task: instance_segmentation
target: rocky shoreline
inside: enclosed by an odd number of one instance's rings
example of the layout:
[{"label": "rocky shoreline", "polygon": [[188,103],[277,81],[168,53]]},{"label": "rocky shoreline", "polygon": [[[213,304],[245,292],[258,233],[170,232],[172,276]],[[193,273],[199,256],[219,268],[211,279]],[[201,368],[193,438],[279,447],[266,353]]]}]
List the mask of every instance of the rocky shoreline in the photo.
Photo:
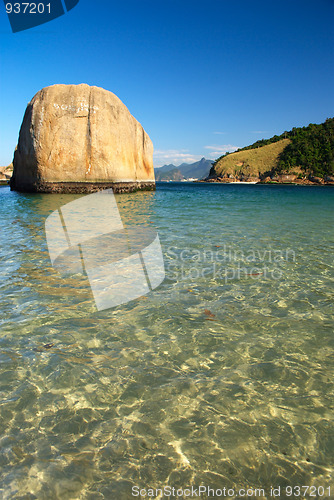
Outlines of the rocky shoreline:
[{"label": "rocky shoreline", "polygon": [[11,164],[5,167],[0,167],[0,186],[7,185],[8,185],[12,175],[13,169],[13,165]]},{"label": "rocky shoreline", "polygon": [[254,184],[282,184],[305,185],[334,185],[334,176],[327,176],[323,178],[310,175],[308,176],[301,177],[294,174],[278,174],[280,175],[267,176],[262,178],[260,177],[251,177],[245,178],[244,176],[238,177],[239,176],[228,175],[223,177],[217,176],[210,176],[198,182],[219,183],[226,183],[231,184],[231,183]]}]

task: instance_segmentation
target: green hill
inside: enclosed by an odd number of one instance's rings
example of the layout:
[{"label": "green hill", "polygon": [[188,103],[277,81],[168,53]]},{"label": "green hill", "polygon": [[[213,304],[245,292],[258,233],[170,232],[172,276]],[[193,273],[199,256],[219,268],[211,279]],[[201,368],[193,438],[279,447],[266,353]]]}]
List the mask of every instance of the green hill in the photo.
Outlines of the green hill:
[{"label": "green hill", "polygon": [[249,146],[240,149],[236,152],[224,155],[217,159],[213,164],[210,174],[210,178],[236,176],[240,179],[250,177],[258,178],[281,176],[285,174],[293,174],[300,178],[306,178],[317,177],[322,178],[334,176],[334,118],[330,118],[321,124],[311,124],[306,127],[296,128],[285,132],[279,136],[276,135],[266,140],[262,139]]},{"label": "green hill", "polygon": [[269,175],[271,171],[277,170],[279,154],[291,143],[290,139],[284,139],[277,142],[260,147],[256,149],[241,150],[224,156],[215,162],[210,172],[210,176],[237,178],[240,180],[253,179],[255,180],[264,175]]}]

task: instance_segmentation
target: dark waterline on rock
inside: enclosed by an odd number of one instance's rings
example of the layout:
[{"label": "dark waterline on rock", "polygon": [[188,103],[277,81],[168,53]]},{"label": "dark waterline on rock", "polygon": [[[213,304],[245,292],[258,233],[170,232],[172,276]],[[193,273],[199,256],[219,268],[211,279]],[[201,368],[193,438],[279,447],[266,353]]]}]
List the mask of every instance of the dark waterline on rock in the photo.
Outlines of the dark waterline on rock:
[{"label": "dark waterline on rock", "polygon": [[23,194],[0,188],[1,245],[0,250],[0,379],[1,465],[0,494],[3,498],[36,497],[40,499],[101,498],[130,499],[133,486],[158,488],[168,484],[176,488],[206,484],[213,488],[264,488],[270,499],[270,486],[303,485],[333,487],[333,312],[332,307],[334,190],[325,186],[200,184],[182,183],[157,183],[157,191],[115,195],[124,225],[141,225],[157,230],[164,253],[166,279],[158,288],[146,296],[109,310],[97,312],[87,279],[80,274],[63,277],[51,267],[44,232],[45,219],[53,211],[79,196],[68,194]]}]

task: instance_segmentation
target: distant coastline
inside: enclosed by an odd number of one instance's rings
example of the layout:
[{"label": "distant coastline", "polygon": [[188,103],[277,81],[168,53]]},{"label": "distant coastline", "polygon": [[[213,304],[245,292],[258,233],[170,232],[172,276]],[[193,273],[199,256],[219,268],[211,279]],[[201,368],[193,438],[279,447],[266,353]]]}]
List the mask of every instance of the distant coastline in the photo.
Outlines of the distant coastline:
[{"label": "distant coastline", "polygon": [[235,186],[237,185],[260,186],[258,185],[277,186],[319,186],[334,186],[334,182],[286,182],[273,181],[269,182],[260,181],[258,182],[252,181],[250,182],[234,180],[234,181],[199,179],[195,180],[181,180],[183,181],[165,180],[157,181],[156,184],[169,184],[173,185],[186,184],[215,184]]}]

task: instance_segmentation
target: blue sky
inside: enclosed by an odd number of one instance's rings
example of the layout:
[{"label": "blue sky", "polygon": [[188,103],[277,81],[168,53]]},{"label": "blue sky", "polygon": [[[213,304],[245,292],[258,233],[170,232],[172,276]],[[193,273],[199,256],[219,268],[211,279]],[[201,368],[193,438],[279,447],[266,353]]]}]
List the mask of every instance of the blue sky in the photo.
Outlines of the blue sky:
[{"label": "blue sky", "polygon": [[80,0],[79,4],[66,15],[39,27],[13,34],[2,3],[0,7],[0,32],[1,46],[0,69],[1,127],[0,166],[11,162],[26,105],[39,89],[57,83],[86,83],[102,87],[115,93],[141,123],[152,139],[155,148],[154,165],[195,161],[203,156],[214,159],[227,150],[243,146],[291,128],[321,122],[334,115],[334,0],[228,0],[124,0],[120,3],[109,0]]}]

